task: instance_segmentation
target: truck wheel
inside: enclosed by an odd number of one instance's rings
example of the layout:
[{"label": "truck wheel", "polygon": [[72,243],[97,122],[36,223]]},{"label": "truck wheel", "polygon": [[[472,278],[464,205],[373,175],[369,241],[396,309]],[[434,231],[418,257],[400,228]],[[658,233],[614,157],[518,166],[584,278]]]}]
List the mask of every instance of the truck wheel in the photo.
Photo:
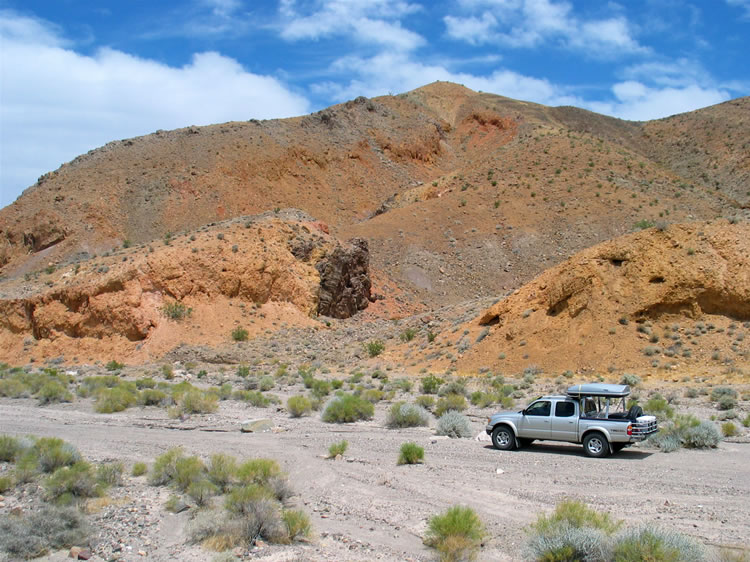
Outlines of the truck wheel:
[{"label": "truck wheel", "polygon": [[583,446],[586,454],[591,457],[602,458],[607,456],[609,452],[609,444],[605,436],[599,432],[593,432],[586,435],[583,441]]},{"label": "truck wheel", "polygon": [[493,429],[492,436],[492,442],[495,447],[500,450],[512,450],[516,448],[515,436],[512,430],[507,425],[499,425]]}]

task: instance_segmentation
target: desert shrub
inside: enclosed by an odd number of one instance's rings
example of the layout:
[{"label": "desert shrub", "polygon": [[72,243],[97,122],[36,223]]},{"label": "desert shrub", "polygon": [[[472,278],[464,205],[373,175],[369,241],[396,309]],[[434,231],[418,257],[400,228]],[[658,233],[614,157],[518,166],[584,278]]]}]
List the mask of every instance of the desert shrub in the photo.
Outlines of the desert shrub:
[{"label": "desert shrub", "polygon": [[492,392],[475,391],[471,394],[470,399],[472,404],[481,408],[485,408],[497,402],[498,398],[496,394]]},{"label": "desert shrub", "polygon": [[27,515],[17,516],[8,515],[0,516],[0,551],[4,551],[12,559],[29,559],[41,556],[51,550],[56,550],[77,545],[86,545],[88,541],[89,529],[84,516],[77,508],[45,506],[38,511],[32,512]]},{"label": "desert shrub", "polygon": [[232,515],[243,516],[248,515],[253,509],[252,504],[260,500],[272,499],[271,493],[266,486],[255,484],[250,484],[239,486],[232,489],[227,495],[225,499],[225,507]]},{"label": "desert shrub", "polygon": [[316,379],[312,381],[310,386],[313,396],[320,398],[327,396],[330,392],[331,387],[329,382],[324,380]]},{"label": "desert shrub", "polygon": [[307,397],[300,395],[290,397],[287,401],[287,409],[292,417],[301,417],[310,413],[312,408],[310,401]]},{"label": "desert shrub", "polygon": [[390,428],[397,428],[412,427],[427,426],[429,422],[429,412],[420,406],[413,404],[409,404],[402,402],[397,402],[391,406],[388,412],[386,422],[386,426]]},{"label": "desert shrub", "polygon": [[21,445],[18,438],[7,435],[0,435],[0,462],[14,462],[17,455],[19,455],[22,450]]},{"label": "desert shrub", "polygon": [[191,316],[192,312],[192,308],[187,307],[184,303],[173,301],[164,305],[161,309],[162,313],[168,318],[173,320],[180,321]]},{"label": "desert shrub", "polygon": [[699,394],[697,389],[693,388],[687,388],[685,392],[685,396],[688,398],[697,398]]},{"label": "desert shrub", "polygon": [[136,404],[138,397],[126,387],[119,386],[112,388],[106,388],[101,390],[97,393],[97,397],[94,404],[94,410],[99,413],[112,413],[122,411]]},{"label": "desert shrub", "polygon": [[180,491],[185,492],[191,484],[204,478],[205,472],[205,467],[202,461],[196,456],[181,457],[176,460],[174,466],[175,470],[172,478],[172,482]]},{"label": "desert shrub", "polygon": [[717,402],[717,408],[720,410],[729,410],[735,408],[737,404],[737,400],[733,397],[728,395],[720,396]]},{"label": "desert shrub", "polygon": [[435,400],[433,396],[429,395],[421,395],[415,399],[415,404],[427,410],[431,410],[435,404]]},{"label": "desert shrub", "polygon": [[723,397],[728,396],[736,399],[738,395],[737,391],[735,389],[728,387],[715,387],[711,392],[710,396],[712,401],[717,402]]},{"label": "desert shrub", "polygon": [[156,382],[153,378],[149,377],[144,377],[136,380],[135,383],[137,390],[147,389],[151,389],[156,387]]},{"label": "desert shrub", "polygon": [[438,420],[436,429],[437,435],[444,435],[453,438],[467,438],[472,436],[472,432],[470,423],[467,417],[456,411],[451,410],[442,415]]},{"label": "desert shrub", "polygon": [[208,500],[219,492],[219,488],[210,481],[204,478],[201,478],[190,483],[186,490],[187,494],[195,501],[196,505],[201,507],[207,504]]},{"label": "desert shrub", "polygon": [[413,382],[406,378],[401,378],[393,381],[393,386],[403,392],[406,393],[410,392],[413,386]]},{"label": "desert shrub", "polygon": [[737,435],[738,431],[737,427],[734,423],[730,421],[731,422],[726,422],[721,425],[721,430],[724,437],[732,437]]},{"label": "desert shrub", "polygon": [[273,377],[267,375],[260,378],[259,384],[259,389],[264,392],[270,390],[274,388],[276,383]]},{"label": "desert shrub", "polygon": [[255,407],[267,407],[270,403],[270,399],[261,392],[260,391],[244,390],[238,390],[233,393],[232,396],[235,400],[240,400],[246,402]]},{"label": "desert shrub", "polygon": [[84,378],[78,386],[77,391],[78,395],[85,398],[94,395],[99,391],[106,388],[112,388],[120,384],[121,380],[117,375],[106,375],[104,376],[93,376]]},{"label": "desert shrub", "polygon": [[124,366],[124,364],[120,363],[115,360],[111,360],[104,366],[107,370],[112,372],[121,370]]},{"label": "desert shrub", "polygon": [[41,472],[48,473],[54,472],[59,468],[72,465],[81,460],[81,456],[77,449],[72,445],[58,438],[40,438],[35,442],[33,451],[28,452],[33,455],[36,465]]},{"label": "desert shrub", "polygon": [[169,450],[155,459],[149,478],[149,484],[156,486],[167,485],[172,481],[176,474],[176,464],[179,459],[183,457],[183,453],[180,447],[169,449]]},{"label": "desert shrub", "polygon": [[123,480],[124,466],[122,462],[110,462],[101,464],[97,467],[96,476],[97,481],[107,487],[114,486],[122,486]]},{"label": "desert shrub", "polygon": [[334,390],[338,390],[342,388],[344,384],[342,380],[338,379],[334,379],[330,381],[331,388]]},{"label": "desert shrub", "polygon": [[380,401],[384,398],[384,393],[382,390],[371,388],[373,389],[367,389],[361,392],[360,397],[369,402],[374,404]]},{"label": "desert shrub", "polygon": [[465,398],[463,395],[455,394],[448,394],[438,400],[434,412],[437,417],[441,417],[445,413],[451,411],[461,412],[467,409],[467,403]]},{"label": "desert shrub", "polygon": [[438,377],[434,375],[428,375],[422,379],[420,386],[422,394],[437,394],[439,389],[443,382],[443,380]]},{"label": "desert shrub", "polygon": [[526,549],[529,558],[536,560],[554,561],[591,560],[609,560],[608,556],[610,541],[609,537],[620,527],[621,522],[612,520],[608,514],[600,514],[579,501],[567,500],[557,504],[554,512],[548,516],[541,514],[530,528]]},{"label": "desert shrub", "polygon": [[374,412],[374,407],[372,403],[365,399],[351,394],[344,394],[331,400],[326,407],[322,415],[322,421],[329,423],[350,423],[355,421],[372,419]]},{"label": "desert shrub", "polygon": [[5,493],[14,487],[15,483],[13,478],[9,476],[0,476],[0,494]]},{"label": "desert shrub", "polygon": [[641,378],[637,375],[633,374],[629,374],[625,373],[620,380],[620,384],[632,386],[636,386],[641,383]]},{"label": "desert shrub", "polygon": [[293,542],[302,537],[308,537],[311,532],[311,524],[308,515],[300,510],[284,510],[282,514],[282,519],[286,529],[288,540]]},{"label": "desert shrub", "polygon": [[666,561],[693,562],[701,562],[708,559],[705,549],[699,542],[679,533],[648,526],[643,526],[638,528],[628,529],[616,537],[612,550],[612,558],[618,562]]},{"label": "desert shrub", "polygon": [[30,393],[29,389],[21,380],[14,378],[9,378],[0,380],[0,396],[11,398],[19,398],[28,397]]},{"label": "desert shrub", "polygon": [[52,473],[45,481],[43,485],[45,492],[44,496],[46,501],[65,505],[80,499],[100,496],[106,487],[97,481],[96,475],[92,465],[84,461],[79,461],[72,465],[59,468]]},{"label": "desert shrub", "polygon": [[211,456],[207,469],[207,474],[210,481],[218,487],[223,493],[236,481],[237,463],[236,459],[232,456],[220,453]]},{"label": "desert shrub", "polygon": [[400,337],[401,341],[405,342],[409,342],[413,340],[417,333],[417,330],[413,328],[406,328],[400,335]]},{"label": "desert shrub", "polygon": [[440,396],[447,396],[453,394],[464,396],[466,396],[467,392],[465,382],[461,381],[452,381],[440,387],[438,394]]},{"label": "desert shrub", "polygon": [[682,442],[680,436],[670,432],[660,431],[660,432],[649,437],[648,441],[648,445],[652,446],[666,453],[674,452],[682,447]]},{"label": "desert shrub", "polygon": [[418,464],[423,462],[424,456],[424,448],[419,446],[416,443],[408,442],[401,445],[397,464],[401,465],[406,464]]},{"label": "desert shrub", "polygon": [[424,542],[438,551],[441,560],[448,561],[472,559],[485,534],[484,526],[476,513],[470,507],[462,506],[452,506],[442,514],[434,516],[429,520]]},{"label": "desert shrub", "polygon": [[742,421],[742,425],[745,427],[750,427],[750,414],[748,414]]},{"label": "desert shrub", "polygon": [[382,341],[378,340],[374,340],[364,344],[365,349],[369,356],[370,357],[375,357],[381,354],[385,349],[385,345]]},{"label": "desert shrub", "polygon": [[62,383],[56,380],[49,380],[40,388],[36,395],[40,405],[62,402],[68,402],[72,401],[72,395]]},{"label": "desert shrub", "polygon": [[343,456],[348,448],[348,441],[342,440],[342,441],[334,443],[329,446],[328,453],[328,459],[334,459],[339,455]]},{"label": "desert shrub", "polygon": [[261,458],[248,460],[242,463],[237,470],[237,477],[240,483],[247,485],[250,484],[267,485],[271,479],[283,475],[277,462],[271,459]]},{"label": "desert shrub", "polygon": [[248,330],[241,327],[237,327],[231,332],[231,336],[234,341],[239,342],[243,342],[248,340],[249,334]]},{"label": "desert shrub", "polygon": [[139,393],[136,400],[137,404],[141,406],[159,406],[168,402],[169,401],[166,393],[158,389],[146,388]]},{"label": "desert shrub", "polygon": [[656,416],[661,421],[674,417],[674,411],[667,401],[660,394],[656,394],[650,398],[643,406],[644,411],[648,414]]},{"label": "desert shrub", "polygon": [[131,471],[131,475],[135,477],[141,476],[147,473],[148,469],[146,463],[142,462],[136,462],[133,466]]},{"label": "desert shrub", "polygon": [[191,389],[183,394],[181,398],[178,402],[181,412],[188,414],[214,413],[218,408],[218,400],[215,395],[196,389]]},{"label": "desert shrub", "polygon": [[688,428],[685,432],[682,438],[683,445],[687,448],[697,448],[701,449],[710,448],[715,448],[721,440],[721,436],[715,425],[710,422],[702,421],[699,425]]}]

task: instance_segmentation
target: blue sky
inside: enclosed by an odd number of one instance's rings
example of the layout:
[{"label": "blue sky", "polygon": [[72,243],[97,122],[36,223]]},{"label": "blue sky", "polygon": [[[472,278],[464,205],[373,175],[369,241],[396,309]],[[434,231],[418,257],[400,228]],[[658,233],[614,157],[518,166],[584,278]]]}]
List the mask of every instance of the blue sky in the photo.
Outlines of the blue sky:
[{"label": "blue sky", "polygon": [[78,155],[110,141],[172,128],[254,118],[286,117],[311,112],[350,98],[403,92],[437,80],[451,80],[475,89],[550,105],[570,104],[626,119],[645,120],[682,112],[750,94],[750,0],[630,0],[621,2],[558,0],[214,0],[162,1],[0,0],[0,207],[9,204],[41,175]]}]

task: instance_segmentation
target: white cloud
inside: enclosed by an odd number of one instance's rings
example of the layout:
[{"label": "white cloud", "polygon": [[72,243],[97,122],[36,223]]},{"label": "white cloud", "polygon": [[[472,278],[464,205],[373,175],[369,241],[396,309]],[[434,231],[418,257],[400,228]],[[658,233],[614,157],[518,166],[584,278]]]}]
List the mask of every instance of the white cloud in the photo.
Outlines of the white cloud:
[{"label": "white cloud", "polygon": [[314,39],[335,35],[348,37],[359,42],[377,44],[400,50],[412,50],[425,44],[424,38],[412,31],[402,27],[400,19],[421,9],[420,5],[396,0],[317,0],[311,8],[301,7],[293,0],[281,0],[279,11],[282,18],[281,29],[281,36],[287,40]]},{"label": "white cloud", "polygon": [[744,17],[746,18],[750,18],[750,0],[726,0],[729,5],[736,6],[741,8],[745,10]]},{"label": "white cloud", "polygon": [[381,53],[370,58],[346,57],[337,60],[332,69],[333,71],[357,76],[346,85],[330,82],[319,84],[313,88],[316,93],[328,95],[340,101],[362,95],[369,97],[410,90],[438,80],[456,82],[475,90],[480,90],[518,99],[554,105],[581,103],[581,100],[567,94],[564,88],[553,84],[546,80],[527,76],[505,69],[499,69],[486,76],[451,71],[441,64],[428,64],[415,61],[404,53]]},{"label": "white cloud", "polygon": [[180,67],[172,67],[112,49],[102,49],[88,57],[68,48],[55,29],[44,22],[2,11],[0,18],[3,59],[0,77],[2,100],[1,113],[0,204],[6,205],[39,176],[78,155],[112,140],[150,133],[155,130],[254,118],[272,118],[302,114],[309,111],[309,103],[305,98],[292,92],[275,78],[249,73],[235,60],[213,52],[195,54],[190,63]]},{"label": "white cloud", "polygon": [[[635,39],[629,22],[622,16],[601,19],[585,20],[576,16],[570,3],[551,0],[463,0],[460,4],[470,15],[462,17],[449,15],[443,18],[448,37],[474,44],[494,43],[516,48],[527,48],[536,47],[551,41],[557,41],[564,47],[584,52],[593,59],[625,53],[644,53],[648,51]],[[475,13],[479,8],[484,10],[479,18]]]},{"label": "white cloud", "polygon": [[649,87],[637,81],[628,81],[615,84],[612,88],[615,100],[608,102],[589,102],[584,105],[591,110],[629,120],[649,120],[694,110],[726,101],[731,97],[729,93],[723,90],[692,85],[681,87]]},{"label": "white cloud", "polygon": [[685,58],[681,58],[673,61],[658,61],[654,60],[629,66],[623,70],[622,74],[626,79],[647,81],[660,86],[681,87],[697,84],[704,86],[715,85],[715,80],[698,61]]}]

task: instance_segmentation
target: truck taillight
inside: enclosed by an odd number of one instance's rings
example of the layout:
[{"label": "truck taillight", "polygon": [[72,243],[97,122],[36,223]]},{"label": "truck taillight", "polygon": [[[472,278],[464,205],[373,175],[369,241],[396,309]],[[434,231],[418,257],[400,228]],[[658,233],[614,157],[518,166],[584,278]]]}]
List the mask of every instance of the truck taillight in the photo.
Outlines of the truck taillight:
[{"label": "truck taillight", "polygon": [[633,428],[632,424],[629,424],[627,428],[627,435],[630,436],[632,435]]}]

